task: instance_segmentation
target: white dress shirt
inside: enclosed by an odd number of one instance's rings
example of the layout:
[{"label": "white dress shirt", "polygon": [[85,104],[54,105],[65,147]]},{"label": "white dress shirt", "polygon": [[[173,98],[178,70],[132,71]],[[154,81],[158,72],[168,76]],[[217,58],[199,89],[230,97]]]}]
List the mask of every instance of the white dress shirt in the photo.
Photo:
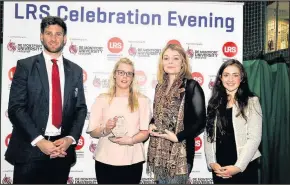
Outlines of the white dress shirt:
[{"label": "white dress shirt", "polygon": [[[49,101],[49,112],[48,121],[45,132],[44,136],[57,136],[61,134],[61,126],[60,128],[56,128],[52,123],[52,101]],[[50,60],[54,59],[52,58],[44,51],[43,54],[45,61],[48,76],[49,88],[49,96],[51,100],[52,98],[52,90],[51,86],[52,82],[52,70],[53,62]],[[63,109],[64,91],[65,78],[64,74],[63,57],[62,55],[61,55],[57,58],[56,58],[59,71],[60,79],[61,92],[62,102],[62,107]],[[35,146],[37,142],[43,139],[44,137],[41,135],[40,135],[30,143],[34,146]],[[71,136],[66,136],[72,138],[73,140],[73,144],[75,144],[76,143],[73,137]]]}]

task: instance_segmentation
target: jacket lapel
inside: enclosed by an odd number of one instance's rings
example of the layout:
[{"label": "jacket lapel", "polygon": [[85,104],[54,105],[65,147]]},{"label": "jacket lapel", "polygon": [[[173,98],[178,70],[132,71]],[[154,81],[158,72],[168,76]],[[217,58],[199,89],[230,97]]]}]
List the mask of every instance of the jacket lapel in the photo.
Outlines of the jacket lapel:
[{"label": "jacket lapel", "polygon": [[39,73],[40,79],[42,83],[43,88],[45,92],[45,97],[48,103],[49,101],[49,86],[48,77],[45,61],[43,54],[42,53],[38,55],[38,58],[36,64],[37,68]]},{"label": "jacket lapel", "polygon": [[68,100],[69,94],[71,91],[72,83],[71,83],[73,79],[72,78],[72,70],[68,61],[64,58],[63,59],[64,71],[65,77],[64,94],[63,108],[65,108],[66,105]]}]

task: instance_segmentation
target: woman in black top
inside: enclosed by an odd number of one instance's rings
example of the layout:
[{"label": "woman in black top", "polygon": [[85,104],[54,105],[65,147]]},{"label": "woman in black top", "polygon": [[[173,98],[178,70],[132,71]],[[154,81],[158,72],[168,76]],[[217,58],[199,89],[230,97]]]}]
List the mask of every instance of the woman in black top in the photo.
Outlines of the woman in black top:
[{"label": "woman in black top", "polygon": [[254,184],[258,183],[258,173],[257,158],[261,156],[258,148],[261,140],[262,124],[261,108],[258,100],[249,89],[248,85],[247,76],[243,67],[239,61],[231,59],[224,63],[219,69],[211,97],[209,101],[207,112],[207,117],[205,139],[205,152],[208,164],[212,171],[214,184],[249,184],[247,183]]},{"label": "woman in black top", "polygon": [[148,151],[148,169],[147,167],[148,172],[153,172],[157,183],[162,184],[185,184],[191,171],[193,163],[195,143],[194,138],[200,134],[205,125],[205,99],[203,91],[199,84],[195,80],[191,79],[191,75],[188,58],[184,50],[181,46],[173,44],[168,44],[163,50],[160,56],[158,71],[157,75],[158,83],[156,87],[153,110],[153,118],[149,127],[149,132],[151,136]]}]

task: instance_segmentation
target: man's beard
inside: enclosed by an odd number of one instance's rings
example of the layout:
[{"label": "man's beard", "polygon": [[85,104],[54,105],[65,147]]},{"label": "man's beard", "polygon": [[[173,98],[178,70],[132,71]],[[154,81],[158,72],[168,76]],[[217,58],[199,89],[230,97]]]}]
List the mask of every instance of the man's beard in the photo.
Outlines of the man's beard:
[{"label": "man's beard", "polygon": [[44,42],[42,41],[41,40],[42,44],[47,51],[51,53],[60,53],[58,52],[62,51],[63,47],[64,49],[65,44],[63,41],[60,46],[54,50],[49,49],[48,45]]}]

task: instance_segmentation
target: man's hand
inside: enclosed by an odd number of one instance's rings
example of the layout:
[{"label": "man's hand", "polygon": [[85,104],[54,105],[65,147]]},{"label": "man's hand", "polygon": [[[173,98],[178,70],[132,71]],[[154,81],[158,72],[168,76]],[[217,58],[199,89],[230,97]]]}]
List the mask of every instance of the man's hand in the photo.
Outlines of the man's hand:
[{"label": "man's hand", "polygon": [[50,157],[52,158],[61,157],[65,157],[67,155],[66,151],[73,142],[74,141],[70,138],[68,137],[64,137],[62,138],[57,140],[52,143],[57,146],[56,151],[51,154]]},{"label": "man's hand", "polygon": [[36,145],[43,153],[47,155],[51,155],[53,153],[57,150],[57,148],[54,143],[45,139],[43,139],[39,141],[36,144]]}]

